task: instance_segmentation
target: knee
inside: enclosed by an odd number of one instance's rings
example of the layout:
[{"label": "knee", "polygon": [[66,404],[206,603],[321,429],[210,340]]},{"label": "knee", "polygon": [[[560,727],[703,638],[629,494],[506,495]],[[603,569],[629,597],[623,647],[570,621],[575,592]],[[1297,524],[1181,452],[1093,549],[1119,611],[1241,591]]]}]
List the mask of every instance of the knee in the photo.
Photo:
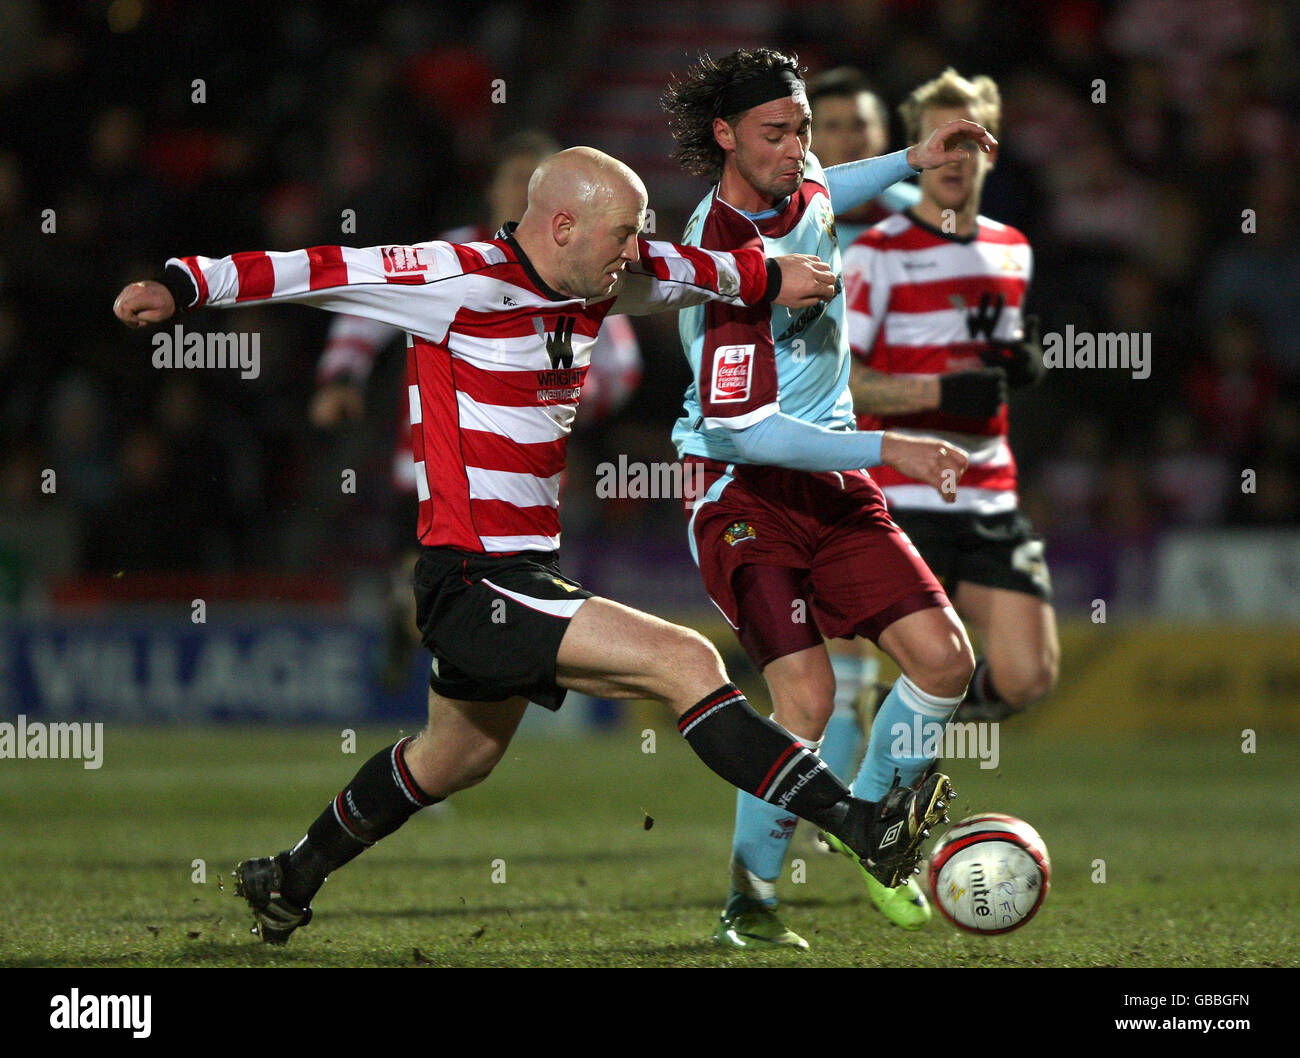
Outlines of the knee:
[{"label": "knee", "polygon": [[972,649],[966,636],[932,643],[916,667],[917,671],[907,673],[916,685],[931,695],[943,698],[959,698],[964,695],[974,673],[975,661]]},{"label": "knee", "polygon": [[661,642],[656,645],[658,677],[664,686],[665,698],[670,701],[687,701],[687,706],[727,682],[729,678],[719,653],[712,643],[701,634],[685,627],[670,625],[672,631],[664,635]]},{"label": "knee", "polygon": [[1055,652],[1045,649],[1039,656],[1027,659],[1011,671],[1002,673],[991,671],[993,685],[999,695],[1007,704],[1023,708],[1032,705],[1048,695],[1055,688],[1059,673],[1059,660]]},{"label": "knee", "polygon": [[822,738],[833,711],[833,699],[823,696],[799,696],[774,702],[772,719],[796,738],[818,740]]}]

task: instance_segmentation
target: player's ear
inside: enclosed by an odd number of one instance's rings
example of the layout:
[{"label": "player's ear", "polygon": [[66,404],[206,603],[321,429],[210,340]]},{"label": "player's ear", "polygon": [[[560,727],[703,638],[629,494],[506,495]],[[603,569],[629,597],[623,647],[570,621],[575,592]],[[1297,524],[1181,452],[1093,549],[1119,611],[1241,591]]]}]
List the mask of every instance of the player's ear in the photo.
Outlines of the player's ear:
[{"label": "player's ear", "polygon": [[553,215],[551,224],[553,237],[557,245],[565,246],[573,240],[576,221],[574,214],[562,209]]},{"label": "player's ear", "polygon": [[735,130],[723,119],[719,117],[714,119],[712,129],[715,141],[724,151],[736,149]]}]

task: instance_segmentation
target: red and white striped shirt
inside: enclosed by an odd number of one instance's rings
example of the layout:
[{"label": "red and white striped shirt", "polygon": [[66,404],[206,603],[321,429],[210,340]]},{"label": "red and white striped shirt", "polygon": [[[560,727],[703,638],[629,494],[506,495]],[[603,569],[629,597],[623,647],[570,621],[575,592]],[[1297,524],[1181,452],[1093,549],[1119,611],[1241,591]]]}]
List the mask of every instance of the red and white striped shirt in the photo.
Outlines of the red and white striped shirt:
[{"label": "red and white striped shirt", "polygon": [[419,502],[419,543],[490,553],[556,549],[559,545],[558,491],[567,442],[598,331],[609,312],[642,315],[717,299],[741,306],[761,303],[769,286],[766,260],[759,248],[724,253],[640,239],[640,262],[628,266],[611,296],[590,303],[548,288],[509,234],[500,238],[463,244],[433,241],[409,245],[362,248],[323,246],[288,252],[247,252],[220,259],[185,257],[167,261],[187,269],[199,293],[187,308],[231,306],[258,301],[303,303],[396,326],[408,333],[408,389]]},{"label": "red and white striped shirt", "polygon": [[[583,387],[583,399],[575,423],[578,428],[614,414],[623,406],[640,383],[642,364],[639,342],[630,322],[625,315],[607,315],[599,332]],[[341,313],[332,320],[317,368],[318,387],[342,379],[364,388],[377,358],[387,345],[404,332],[393,325]],[[403,393],[397,413],[400,426],[392,456],[391,478],[394,489],[406,495],[417,494],[418,486],[408,399]],[[454,243],[486,241],[494,234],[486,225],[468,225],[442,233],[439,240]]]},{"label": "red and white striped shirt", "polygon": [[[990,338],[975,326],[982,297],[1002,299],[1003,307],[990,336],[997,341],[1012,341],[1022,337],[1022,306],[1032,270],[1032,250],[1018,230],[980,216],[973,236],[961,237],[941,232],[905,213],[888,218],[862,234],[843,255],[849,341],[853,354],[874,371],[897,376],[935,375],[981,368],[980,352],[988,348]],[[1007,405],[986,420],[933,411],[891,416],[859,415],[859,430],[893,430],[917,436],[939,436],[968,450],[971,462],[958,487],[955,504],[946,504],[934,489],[885,466],[871,468],[870,475],[880,485],[890,507],[965,510],[988,515],[1017,508],[1016,465],[1007,440]]]}]

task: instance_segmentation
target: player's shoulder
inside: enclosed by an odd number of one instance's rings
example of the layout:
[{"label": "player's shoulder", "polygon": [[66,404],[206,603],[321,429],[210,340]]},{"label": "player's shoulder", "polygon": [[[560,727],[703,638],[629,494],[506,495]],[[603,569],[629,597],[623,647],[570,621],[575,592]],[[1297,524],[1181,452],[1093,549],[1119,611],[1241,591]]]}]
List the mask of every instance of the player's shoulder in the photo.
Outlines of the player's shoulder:
[{"label": "player's shoulder", "polygon": [[978,240],[984,242],[1005,245],[1018,245],[1029,246],[1029,240],[1020,230],[1008,224],[1003,223],[982,215],[978,215],[977,220]]},{"label": "player's shoulder", "polygon": [[759,231],[753,220],[738,209],[721,199],[715,187],[698,205],[687,224],[682,243],[707,249],[731,250],[761,243]]}]

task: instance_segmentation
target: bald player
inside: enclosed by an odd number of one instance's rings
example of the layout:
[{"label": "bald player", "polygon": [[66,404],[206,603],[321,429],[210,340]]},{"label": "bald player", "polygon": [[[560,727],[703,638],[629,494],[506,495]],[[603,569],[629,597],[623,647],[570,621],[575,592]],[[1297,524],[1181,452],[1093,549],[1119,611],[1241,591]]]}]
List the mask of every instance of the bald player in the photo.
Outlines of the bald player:
[{"label": "bald player", "polygon": [[117,298],[114,312],[130,327],[162,322],[180,307],[225,307],[249,301],[294,301],[391,323],[409,332],[408,375],[420,481],[419,558],[414,575],[418,620],[432,659],[427,725],[368,759],[290,850],[237,865],[236,892],[250,904],[260,938],[280,945],[312,917],[311,901],[329,874],[399,828],[415,811],[484,780],[501,759],[530,701],[555,711],[570,689],[608,698],[653,698],[669,704],[690,747],[723,779],[826,828],[884,873],[912,868],[883,853],[925,825],[914,799],[854,800],[814,753],[753,710],[730,680],[714,647],[699,634],[589,593],[559,570],[558,486],[566,443],[599,325],[610,311],[644,314],[718,299],[733,305],[811,306],[834,296],[835,278],[821,261],[801,254],[767,260],[760,248],[715,252],[639,239],[648,198],[639,177],[619,161],[590,148],[572,148],[547,159],[532,176],[526,214],[491,240],[460,245],[438,242],[359,249],[327,246],[292,252],[169,259],[161,282],[130,283]]}]

